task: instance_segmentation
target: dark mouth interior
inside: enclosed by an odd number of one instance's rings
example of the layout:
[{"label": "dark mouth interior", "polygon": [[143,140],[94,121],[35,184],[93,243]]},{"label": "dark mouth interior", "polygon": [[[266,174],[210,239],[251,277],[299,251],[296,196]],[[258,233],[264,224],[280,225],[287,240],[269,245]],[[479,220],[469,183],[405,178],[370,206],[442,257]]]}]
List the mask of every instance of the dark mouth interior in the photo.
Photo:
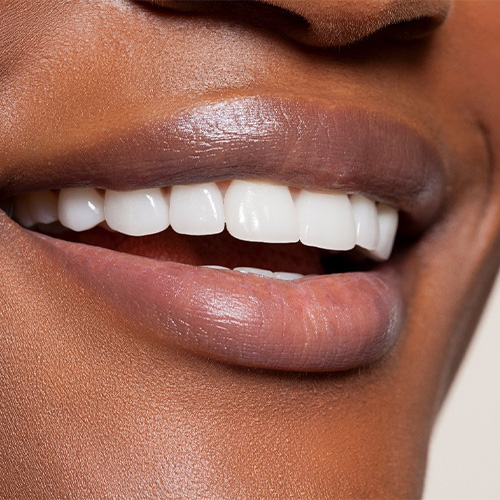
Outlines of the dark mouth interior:
[{"label": "dark mouth interior", "polygon": [[[200,236],[189,236],[176,233],[170,228],[158,234],[139,237],[134,237],[110,231],[100,227],[79,233],[71,231],[64,231],[50,236],[69,241],[82,243],[163,261],[171,261],[191,265],[216,265],[232,269],[236,267],[249,267],[265,269],[275,272],[290,272],[304,274],[329,274],[367,270],[373,263],[357,250],[335,253],[297,243],[287,244],[273,244],[241,241],[233,237],[226,231],[216,235]],[[51,233],[50,228],[42,228],[39,232]]]}]

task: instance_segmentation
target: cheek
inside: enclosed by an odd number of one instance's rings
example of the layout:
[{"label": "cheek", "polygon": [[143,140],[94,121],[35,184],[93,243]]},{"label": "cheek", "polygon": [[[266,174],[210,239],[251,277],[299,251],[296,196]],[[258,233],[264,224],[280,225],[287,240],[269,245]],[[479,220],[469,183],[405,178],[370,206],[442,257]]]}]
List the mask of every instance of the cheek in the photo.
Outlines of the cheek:
[{"label": "cheek", "polygon": [[[209,20],[188,24],[182,16],[170,16],[166,19],[148,11],[134,3],[100,5],[96,3],[64,3],[62,7],[52,7],[42,2],[45,8],[30,15],[18,15],[17,11],[7,12],[10,27],[5,43],[13,48],[2,54],[0,64],[3,69],[1,107],[7,111],[7,123],[1,124],[10,132],[0,159],[7,159],[16,146],[8,138],[17,137],[17,142],[26,141],[33,145],[32,151],[54,150],[55,154],[63,154],[67,145],[101,140],[118,128],[133,126],[133,121],[153,120],[159,109],[162,114],[184,108],[198,95],[213,91],[246,88],[270,66],[267,55],[271,48],[243,28],[227,28]],[[33,33],[33,37],[24,39],[17,36],[21,32]],[[36,160],[25,151],[23,161]],[[32,12],[31,6],[22,10]],[[32,129],[39,132],[33,137]]]},{"label": "cheek", "polygon": [[500,198],[498,190],[492,192],[485,183],[482,190],[478,186],[466,197],[454,204],[448,215],[433,228],[410,253],[404,272],[414,278],[407,281],[407,294],[412,297],[410,312],[407,322],[406,331],[399,346],[398,367],[397,372],[405,382],[407,394],[418,394],[421,401],[428,401],[428,423],[432,421],[444,398],[475,329],[498,268],[500,251]]}]

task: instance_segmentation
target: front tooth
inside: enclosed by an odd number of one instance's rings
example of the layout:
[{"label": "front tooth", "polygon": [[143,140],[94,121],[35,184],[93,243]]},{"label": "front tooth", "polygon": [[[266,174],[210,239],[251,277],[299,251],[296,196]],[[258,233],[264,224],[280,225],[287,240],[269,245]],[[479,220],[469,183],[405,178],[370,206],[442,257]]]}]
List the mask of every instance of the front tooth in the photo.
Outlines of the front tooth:
[{"label": "front tooth", "polygon": [[351,204],[347,195],[340,193],[324,193],[301,190],[295,202],[298,216],[300,231],[300,240],[303,244],[331,250],[348,250],[353,248],[356,242],[356,231]]},{"label": "front tooth", "polygon": [[297,242],[299,238],[297,219],[294,204],[288,187],[276,185],[269,183],[234,180],[228,187],[224,200],[226,224],[229,233],[236,238],[246,241],[254,241],[270,243],[284,243]]},{"label": "front tooth", "polygon": [[361,195],[352,195],[350,198],[356,229],[357,236],[356,239],[356,245],[369,250],[373,250],[377,247],[379,236],[378,225],[377,208],[375,202]]},{"label": "front tooth", "polygon": [[205,235],[221,233],[224,229],[224,209],[222,197],[220,190],[215,183],[202,184],[179,186],[173,186],[171,191],[170,200],[170,223],[174,231],[181,234],[196,235]]},{"label": "front tooth", "polygon": [[273,272],[266,270],[257,268],[247,267],[238,267],[233,269],[235,270],[233,271],[238,271],[245,274],[253,274],[265,277],[273,278]]},{"label": "front tooth", "polygon": [[107,190],[105,194],[104,210],[106,222],[112,229],[125,234],[133,236],[140,236],[158,233],[166,229],[169,225],[169,211],[167,203],[160,188],[154,188],[131,191],[119,191]]},{"label": "front tooth", "polygon": [[58,214],[60,222],[66,227],[76,231],[84,231],[92,228],[104,221],[104,198],[100,192],[93,188],[67,188],[60,191],[59,195]]},{"label": "front tooth", "polygon": [[43,191],[39,192],[33,192],[27,195],[26,201],[28,206],[29,213],[34,223],[50,224],[58,220],[58,214],[57,210],[58,200],[57,195],[51,191]]},{"label": "front tooth", "polygon": [[394,207],[379,203],[377,207],[378,217],[379,237],[379,241],[375,250],[368,253],[373,258],[380,261],[388,259],[392,251],[398,226],[398,212]]}]

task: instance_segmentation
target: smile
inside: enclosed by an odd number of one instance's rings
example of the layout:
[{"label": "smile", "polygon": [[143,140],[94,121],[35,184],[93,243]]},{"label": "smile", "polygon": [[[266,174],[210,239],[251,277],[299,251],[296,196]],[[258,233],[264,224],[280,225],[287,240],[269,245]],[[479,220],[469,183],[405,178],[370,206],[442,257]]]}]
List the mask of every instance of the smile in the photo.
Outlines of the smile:
[{"label": "smile", "polygon": [[[402,276],[390,257],[401,217],[403,234],[418,234],[429,225],[439,208],[443,184],[440,161],[429,141],[398,120],[360,110],[329,109],[308,103],[266,98],[248,98],[207,105],[166,120],[163,125],[145,125],[113,144],[103,143],[88,150],[51,159],[48,174],[43,178],[25,180],[14,186],[8,212],[22,226],[36,231],[27,231],[7,220],[20,239],[27,238],[45,258],[58,260],[61,269],[73,274],[87,291],[107,297],[115,307],[145,325],[145,335],[219,361],[260,368],[307,371],[339,371],[365,365],[381,359],[395,343],[404,323],[405,302],[401,289]],[[345,253],[350,263],[346,270],[337,264]]]},{"label": "smile", "polygon": [[[295,243],[299,241],[305,245],[333,251],[346,251],[358,247],[367,250],[367,255],[376,260],[385,260],[390,256],[398,224],[398,210],[384,204],[377,204],[364,196],[296,190],[293,195],[288,187],[263,182],[234,180],[222,188],[215,183],[177,186],[167,189],[156,188],[125,192],[109,190],[102,192],[92,188],[68,188],[56,193],[49,191],[33,193],[19,197],[15,202],[14,219],[27,228],[35,226],[43,232],[60,231],[63,226],[77,232],[88,230],[98,225],[123,234],[138,237],[164,232],[170,225],[177,234],[204,236],[221,233],[226,226],[229,234],[238,240],[267,243]],[[277,273],[275,277],[285,279],[292,277],[285,273]],[[261,275],[272,276],[271,270]]]}]

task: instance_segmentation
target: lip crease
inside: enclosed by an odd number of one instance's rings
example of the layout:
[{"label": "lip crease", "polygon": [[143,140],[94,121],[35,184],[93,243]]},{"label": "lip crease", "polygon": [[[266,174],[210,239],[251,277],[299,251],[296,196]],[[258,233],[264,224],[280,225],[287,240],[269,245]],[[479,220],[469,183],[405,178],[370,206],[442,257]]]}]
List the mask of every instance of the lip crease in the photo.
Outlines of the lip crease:
[{"label": "lip crease", "polygon": [[[160,122],[149,123],[111,140],[40,162],[43,178],[2,179],[1,198],[9,186],[9,197],[29,191],[86,185],[103,188],[129,189],[241,178],[261,178],[296,187],[359,193],[395,206],[416,226],[425,227],[437,213],[442,200],[444,172],[441,158],[432,143],[404,121],[357,108],[266,97],[247,97],[197,106]],[[382,358],[395,342],[402,328],[406,309],[401,290],[401,277],[390,261],[370,271],[321,276],[288,282],[146,258],[61,240],[23,230],[17,236],[29,238],[44,258],[54,261],[86,286],[104,293],[115,307],[132,315],[141,324],[149,324],[162,341],[223,362],[259,368],[304,371],[340,371],[372,363]],[[9,221],[3,226],[14,230],[15,222]]]}]

